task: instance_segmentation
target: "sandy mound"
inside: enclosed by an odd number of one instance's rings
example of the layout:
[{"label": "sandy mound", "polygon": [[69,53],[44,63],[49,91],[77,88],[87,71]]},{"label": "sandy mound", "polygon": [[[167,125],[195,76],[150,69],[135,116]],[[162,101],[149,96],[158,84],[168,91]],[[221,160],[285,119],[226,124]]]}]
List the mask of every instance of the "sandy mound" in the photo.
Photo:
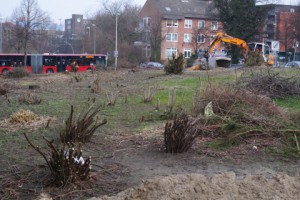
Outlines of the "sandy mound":
[{"label": "sandy mound", "polygon": [[295,199],[300,199],[300,177],[293,177],[283,174],[274,175],[273,177],[269,178],[262,176],[254,176],[236,177],[235,173],[228,172],[228,173],[219,174],[211,177],[198,174],[179,175],[164,177],[159,177],[145,181],[144,183],[137,187],[128,189],[112,197],[105,196],[101,198],[93,198],[89,200],[123,200],[127,199],[142,200],[154,200],[152,199],[160,200],[179,199],[183,200],[200,199],[227,199],[234,200],[247,199],[251,200],[256,199],[288,199],[290,200]]}]

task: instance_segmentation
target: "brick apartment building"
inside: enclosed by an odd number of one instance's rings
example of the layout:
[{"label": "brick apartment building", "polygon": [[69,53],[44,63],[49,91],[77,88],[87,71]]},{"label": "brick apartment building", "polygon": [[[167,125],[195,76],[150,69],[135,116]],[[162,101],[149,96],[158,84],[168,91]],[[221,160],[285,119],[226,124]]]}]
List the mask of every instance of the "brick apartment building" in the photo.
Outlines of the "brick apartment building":
[{"label": "brick apartment building", "polygon": [[83,53],[92,52],[90,38],[92,37],[91,34],[95,34],[95,32],[91,31],[92,25],[91,21],[86,19],[84,19],[82,14],[72,14],[72,17],[68,19],[65,19],[65,30],[64,37],[68,42],[68,44],[72,45],[75,53]]},{"label": "brick apartment building", "polygon": [[255,39],[261,42],[265,42],[278,41],[280,42],[280,52],[286,52],[291,51],[296,44],[300,42],[300,6],[284,5],[276,4],[272,5],[272,9],[268,12],[265,22],[261,31],[259,35],[257,35]]},{"label": "brick apartment building", "polygon": [[164,61],[173,54],[178,55],[178,53],[183,53],[186,58],[190,57],[195,53],[207,49],[213,37],[217,32],[222,31],[222,24],[215,19],[217,18],[212,15],[211,5],[211,1],[191,0],[147,0],[138,16],[143,20],[140,26],[140,30],[142,33],[142,37],[141,41],[144,46],[145,54],[148,59],[160,60]]}]

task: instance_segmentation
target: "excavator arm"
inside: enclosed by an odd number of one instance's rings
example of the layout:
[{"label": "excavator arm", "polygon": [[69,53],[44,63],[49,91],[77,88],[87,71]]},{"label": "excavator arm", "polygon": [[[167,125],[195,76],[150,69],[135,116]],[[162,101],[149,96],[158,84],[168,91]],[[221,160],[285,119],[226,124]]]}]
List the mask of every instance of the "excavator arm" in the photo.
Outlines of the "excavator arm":
[{"label": "excavator arm", "polygon": [[246,61],[246,59],[248,50],[249,50],[248,44],[243,40],[238,38],[235,38],[224,33],[220,32],[218,32],[214,40],[212,42],[208,49],[208,53],[211,53],[213,51],[214,47],[218,45],[221,42],[229,43],[237,46],[241,48],[242,50],[242,55]]}]

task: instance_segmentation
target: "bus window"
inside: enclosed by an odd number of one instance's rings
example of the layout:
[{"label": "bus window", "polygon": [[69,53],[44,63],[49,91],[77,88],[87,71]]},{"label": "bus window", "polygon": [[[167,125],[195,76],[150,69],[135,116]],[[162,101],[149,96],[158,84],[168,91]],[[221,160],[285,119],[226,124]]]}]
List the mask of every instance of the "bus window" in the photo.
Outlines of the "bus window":
[{"label": "bus window", "polygon": [[54,66],[56,64],[56,60],[55,57],[44,57],[43,61],[43,65],[48,66]]}]

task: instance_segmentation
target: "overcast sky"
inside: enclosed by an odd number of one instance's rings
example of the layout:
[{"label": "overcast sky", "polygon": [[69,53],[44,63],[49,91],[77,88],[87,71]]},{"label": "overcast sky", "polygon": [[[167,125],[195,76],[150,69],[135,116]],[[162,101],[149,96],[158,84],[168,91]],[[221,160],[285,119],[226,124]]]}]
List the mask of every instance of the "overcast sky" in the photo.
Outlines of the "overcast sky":
[{"label": "overcast sky", "polygon": [[[37,0],[40,8],[44,11],[49,13],[53,21],[57,23],[61,22],[63,25],[65,19],[71,18],[72,14],[83,14],[85,19],[92,15],[98,10],[100,10],[101,6],[100,4],[101,0]],[[1,9],[0,10],[0,16],[4,21],[8,18],[10,18],[13,12],[16,8],[20,6],[22,0],[0,0]],[[285,4],[298,5],[300,4],[300,0],[278,0],[280,3]],[[130,0],[134,5],[138,5],[143,6],[146,0]],[[106,2],[115,1],[116,0],[106,0]]]},{"label": "overcast sky", "polygon": [[[90,15],[94,14],[96,11],[100,10],[101,6],[100,4],[101,0],[37,0],[39,6],[42,10],[47,12],[50,14],[51,18],[54,22],[58,23],[61,21],[63,25],[65,19],[71,18],[72,14],[83,14],[85,19]],[[0,16],[4,22],[8,18],[10,18],[14,10],[21,5],[22,0],[0,0]],[[130,0],[132,5],[136,5],[143,6],[146,0]],[[113,0],[105,0],[109,2]],[[116,0],[113,1],[116,2]]]}]

